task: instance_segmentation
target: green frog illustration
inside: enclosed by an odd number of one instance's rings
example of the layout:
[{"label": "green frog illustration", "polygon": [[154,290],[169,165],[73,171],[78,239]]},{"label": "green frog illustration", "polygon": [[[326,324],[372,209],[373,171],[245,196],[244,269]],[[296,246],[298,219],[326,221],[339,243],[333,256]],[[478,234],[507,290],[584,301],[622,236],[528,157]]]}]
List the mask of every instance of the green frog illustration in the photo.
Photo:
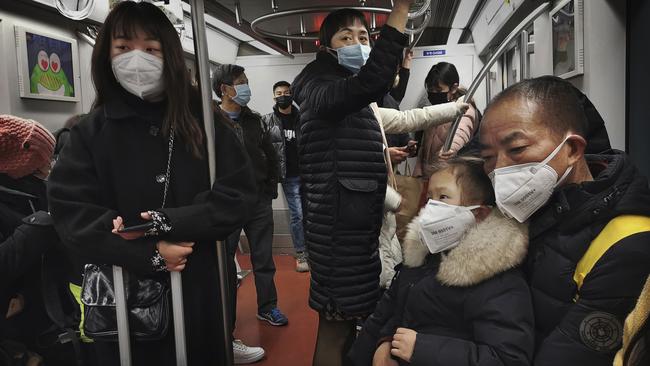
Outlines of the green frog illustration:
[{"label": "green frog illustration", "polygon": [[61,62],[59,57],[55,52],[48,56],[44,50],[40,50],[38,54],[37,64],[33,68],[30,79],[30,89],[31,93],[43,95],[53,95],[74,97],[74,89],[68,80],[67,76],[61,66]]}]

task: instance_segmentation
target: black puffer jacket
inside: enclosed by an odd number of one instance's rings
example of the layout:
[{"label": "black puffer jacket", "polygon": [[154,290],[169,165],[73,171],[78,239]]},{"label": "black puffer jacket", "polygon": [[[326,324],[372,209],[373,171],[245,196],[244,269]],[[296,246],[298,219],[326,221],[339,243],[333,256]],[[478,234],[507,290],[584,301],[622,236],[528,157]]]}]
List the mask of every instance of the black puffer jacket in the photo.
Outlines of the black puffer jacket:
[{"label": "black puffer jacket", "polygon": [[646,278],[650,272],[650,232],[639,233],[620,240],[604,254],[585,278],[576,301],[577,286],[573,279],[576,266],[593,240],[612,218],[622,215],[637,215],[650,216],[650,192],[647,179],[639,175],[636,169],[622,152],[612,152],[607,154],[587,156],[595,180],[577,185],[569,185],[557,191],[546,205],[532,217],[530,224],[531,243],[526,268],[534,303],[538,347],[536,353],[535,366],[581,365],[598,366],[611,365],[615,353],[620,347],[623,319],[633,308]]},{"label": "black puffer jacket", "polygon": [[315,61],[306,66],[293,83],[295,100],[299,103],[301,112],[301,131],[299,144],[300,166],[304,198],[305,236],[310,255],[311,275],[310,305],[317,311],[337,312],[346,317],[364,316],[372,312],[379,297],[379,277],[381,266],[378,254],[378,240],[382,219],[382,209],[386,186],[387,173],[382,150],[382,139],[379,125],[368,105],[382,98],[390,88],[406,42],[406,36],[393,28],[385,27],[374,47],[366,64],[356,76],[338,64],[335,57],[324,51],[319,52]]},{"label": "black puffer jacket", "polygon": [[531,364],[534,345],[533,311],[529,290],[520,266],[526,255],[528,240],[527,226],[505,218],[496,209],[484,221],[468,231],[458,246],[443,254],[430,255],[426,246],[419,238],[419,226],[415,220],[410,225],[403,244],[404,263],[374,312],[367,320],[349,355],[354,366],[370,366],[378,344],[390,340],[399,326],[417,331],[413,354],[408,364],[400,360],[402,365],[423,366],[527,366]]}]

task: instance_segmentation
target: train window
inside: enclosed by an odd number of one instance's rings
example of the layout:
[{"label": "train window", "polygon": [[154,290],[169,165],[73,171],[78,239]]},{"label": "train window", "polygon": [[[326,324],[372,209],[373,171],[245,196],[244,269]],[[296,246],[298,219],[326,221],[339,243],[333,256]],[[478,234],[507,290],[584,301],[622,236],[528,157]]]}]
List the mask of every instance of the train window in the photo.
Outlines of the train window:
[{"label": "train window", "polygon": [[504,67],[504,81],[505,87],[511,86],[521,80],[520,49],[520,39],[515,39],[510,48],[505,52],[503,65]]}]

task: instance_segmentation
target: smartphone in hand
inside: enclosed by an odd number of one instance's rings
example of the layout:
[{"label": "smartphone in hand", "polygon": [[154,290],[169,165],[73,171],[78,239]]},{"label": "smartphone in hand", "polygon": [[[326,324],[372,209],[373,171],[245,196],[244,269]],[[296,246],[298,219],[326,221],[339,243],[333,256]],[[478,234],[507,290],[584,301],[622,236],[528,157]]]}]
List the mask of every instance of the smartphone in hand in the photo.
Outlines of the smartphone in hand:
[{"label": "smartphone in hand", "polygon": [[118,233],[122,233],[141,232],[145,232],[149,230],[154,227],[153,221],[151,221],[144,223],[144,224],[126,227],[123,227],[118,230]]}]

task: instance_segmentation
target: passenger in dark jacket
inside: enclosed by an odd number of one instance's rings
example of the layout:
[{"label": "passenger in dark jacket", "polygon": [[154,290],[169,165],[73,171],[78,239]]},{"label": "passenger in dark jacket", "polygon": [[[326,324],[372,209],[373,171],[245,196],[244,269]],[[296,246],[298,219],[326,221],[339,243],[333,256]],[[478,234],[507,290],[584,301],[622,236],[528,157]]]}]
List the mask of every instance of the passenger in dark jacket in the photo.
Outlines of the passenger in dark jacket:
[{"label": "passenger in dark jacket", "polygon": [[[238,65],[226,64],[218,66],[213,75],[213,90],[222,101],[218,109],[219,119],[233,128],[244,145],[252,165],[258,190],[251,217],[230,233],[226,241],[230,260],[233,265],[242,229],[246,235],[250,249],[258,304],[257,318],[276,326],[287,325],[288,319],[277,307],[277,292],[274,280],[276,270],[272,254],[274,221],[273,217],[272,200],[278,197],[279,157],[274,148],[270,131],[266,128],[261,116],[247,107],[251,94],[244,68]],[[263,358],[264,352],[260,347],[249,348],[236,339],[234,358],[236,363],[250,363]],[[230,289],[232,293],[231,306],[232,314],[236,314],[237,288],[235,266],[232,265]],[[236,317],[232,317],[232,327],[234,330]]]},{"label": "passenger in dark jacket", "polygon": [[[403,264],[372,315],[368,318],[349,355],[354,366],[393,364],[431,366],[462,366],[479,365],[526,366],[531,364],[534,345],[533,312],[529,289],[519,265],[523,262],[527,251],[528,241],[527,225],[506,218],[496,209],[488,208],[495,203],[489,179],[482,170],[482,162],[466,158],[453,158],[443,165],[439,165],[429,180],[428,195],[431,201],[410,224],[403,243]],[[444,238],[435,236],[437,230],[450,227],[462,234],[450,247],[445,244],[438,248]],[[474,208],[469,213],[469,221],[457,220],[464,215],[456,210],[459,205]],[[425,244],[424,231],[434,231],[431,242]],[[454,205],[450,211],[439,203]]]},{"label": "passenger in dark jacket", "polygon": [[[407,40],[404,29],[411,0],[398,0],[371,52],[369,27],[362,13],[348,9],[333,12],[326,17],[320,29],[320,44],[322,48],[315,60],[306,66],[293,83],[293,95],[301,110],[301,129],[299,145],[300,165],[304,197],[305,235],[311,271],[310,304],[320,315],[319,336],[314,357],[314,365],[339,365],[353,335],[356,319],[371,314],[380,295],[379,278],[381,266],[378,254],[378,239],[381,226],[387,177],[381,130],[369,104],[376,102],[390,90]],[[337,328],[327,338],[333,341],[326,347],[324,328]]]},{"label": "passenger in dark jacket", "polygon": [[[224,239],[246,219],[255,197],[255,188],[250,164],[243,147],[232,130],[223,124],[215,124],[215,140],[216,168],[211,186],[203,127],[190,106],[193,95],[178,36],[162,11],[148,3],[122,2],[112,9],[99,34],[93,53],[93,78],[97,92],[94,109],[72,130],[49,179],[49,200],[57,231],[67,248],[84,263],[120,265],[133,277],[167,276],[166,271],[182,271],[184,308],[188,365],[223,364],[225,351],[220,307],[223,302],[220,295],[215,241]],[[132,341],[133,364],[176,365],[172,326],[163,339],[155,341]],[[148,210],[155,224],[148,236],[128,239],[112,233],[119,215],[127,227],[141,222]],[[120,364],[117,342],[96,342],[97,358],[103,366]],[[140,61],[123,63],[124,59]],[[169,181],[166,199],[164,189]],[[135,64],[145,69],[132,68]]]},{"label": "passenger in dark jacket", "polygon": [[[43,228],[23,222],[24,218],[41,210],[47,210],[45,179],[49,173],[55,143],[54,136],[43,126],[37,122],[9,115],[0,115],[0,244],[0,297],[0,324],[4,323],[10,299],[15,297],[14,304],[20,299],[40,304],[42,300],[37,286],[36,292],[31,288],[29,278],[25,280],[25,275],[40,273],[41,256],[52,246],[57,239],[56,234],[47,239],[48,235],[54,233],[51,227]],[[22,292],[26,289],[30,291],[34,298],[24,299]],[[35,275],[37,282],[31,285],[38,285],[39,276]]]},{"label": "passenger in dark jacket", "polygon": [[[44,179],[49,173],[54,147],[54,136],[44,127],[37,122],[0,114],[0,342],[7,339],[21,344],[44,357],[46,362],[53,364],[72,362],[74,355],[70,355],[65,361],[56,359],[51,347],[57,342],[46,341],[44,335],[57,337],[62,330],[53,326],[53,321],[48,317],[47,306],[60,306],[65,309],[62,316],[71,315],[70,321],[67,325],[74,328],[74,317],[77,312],[68,289],[69,262],[56,233],[51,218],[47,212],[46,186]],[[58,293],[58,298],[52,296],[44,297],[44,287]],[[58,269],[52,273],[44,263],[57,262]],[[13,357],[19,350],[3,349]]]},{"label": "passenger in dark jacket", "polygon": [[290,214],[290,225],[292,241],[296,254],[296,272],[309,272],[305,248],[301,194],[300,189],[301,184],[300,178],[298,148],[299,112],[293,104],[293,98],[289,83],[285,81],[277,81],[273,87],[273,95],[275,103],[273,111],[263,117],[264,124],[270,136],[280,161],[280,176],[283,190],[288,206]]},{"label": "passenger in dark jacket", "polygon": [[[576,269],[594,240],[613,219],[634,216],[636,220],[650,222],[650,192],[647,179],[641,176],[623,152],[613,151],[599,155],[583,155],[587,144],[584,112],[571,84],[555,77],[542,77],[525,81],[508,88],[493,100],[486,113],[480,135],[487,172],[492,172],[498,207],[521,220],[530,215],[530,247],[525,268],[534,303],[537,347],[534,363],[538,366],[576,365],[611,366],[616,350],[620,348],[623,320],[632,309],[650,270],[650,231],[642,230],[633,235],[610,238],[612,246],[603,250],[590,271],[577,273]],[[530,170],[528,163],[537,164],[533,172],[543,172],[532,177],[519,175]],[[550,159],[545,166],[538,164],[545,159]]]}]

